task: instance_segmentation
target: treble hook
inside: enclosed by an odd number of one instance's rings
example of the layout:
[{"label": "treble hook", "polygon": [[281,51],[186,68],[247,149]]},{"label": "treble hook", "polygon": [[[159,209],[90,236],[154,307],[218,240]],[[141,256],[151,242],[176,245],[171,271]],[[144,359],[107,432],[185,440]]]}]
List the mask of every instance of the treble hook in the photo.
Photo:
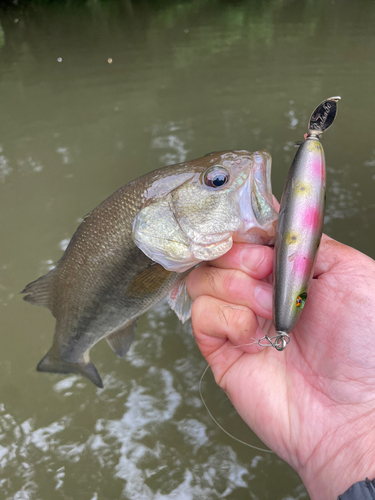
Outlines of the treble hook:
[{"label": "treble hook", "polygon": [[[288,334],[284,332],[278,331],[278,335],[277,335],[270,337],[266,335],[260,339],[257,342],[260,347],[273,347],[278,351],[283,351],[286,347],[290,341],[290,338]],[[265,340],[269,343],[262,343],[262,340]]]}]

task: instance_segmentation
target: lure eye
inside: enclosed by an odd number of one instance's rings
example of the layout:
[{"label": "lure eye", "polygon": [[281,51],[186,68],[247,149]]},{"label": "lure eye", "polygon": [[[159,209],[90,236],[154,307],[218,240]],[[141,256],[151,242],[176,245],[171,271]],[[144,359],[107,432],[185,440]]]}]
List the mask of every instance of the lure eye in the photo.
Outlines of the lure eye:
[{"label": "lure eye", "polygon": [[204,182],[207,186],[215,188],[219,188],[225,185],[229,180],[229,173],[223,167],[219,166],[214,166],[206,171],[204,175]]},{"label": "lure eye", "polygon": [[296,307],[302,310],[305,304],[306,298],[307,298],[307,294],[308,293],[304,292],[297,296],[296,301]]}]

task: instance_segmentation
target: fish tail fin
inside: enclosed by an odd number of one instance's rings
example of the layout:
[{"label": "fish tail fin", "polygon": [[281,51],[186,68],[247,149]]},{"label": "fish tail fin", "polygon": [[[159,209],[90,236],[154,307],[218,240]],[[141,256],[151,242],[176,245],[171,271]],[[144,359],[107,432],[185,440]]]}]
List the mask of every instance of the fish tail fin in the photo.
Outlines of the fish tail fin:
[{"label": "fish tail fin", "polygon": [[45,275],[30,283],[22,290],[21,294],[27,294],[22,298],[26,301],[32,304],[46,307],[51,310],[51,278],[53,270]]},{"label": "fish tail fin", "polygon": [[73,373],[83,375],[98,387],[103,389],[103,382],[95,366],[92,362],[87,362],[75,363],[63,360],[60,356],[56,356],[56,351],[54,345],[37,365],[37,371],[64,374]]}]

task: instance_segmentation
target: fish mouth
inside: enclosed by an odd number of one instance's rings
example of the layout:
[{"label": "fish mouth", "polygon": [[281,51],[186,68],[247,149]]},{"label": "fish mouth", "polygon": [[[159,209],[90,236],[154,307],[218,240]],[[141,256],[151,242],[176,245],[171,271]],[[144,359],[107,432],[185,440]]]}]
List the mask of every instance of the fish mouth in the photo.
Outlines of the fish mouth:
[{"label": "fish mouth", "polygon": [[242,221],[242,229],[233,237],[234,241],[272,245],[274,241],[278,214],[273,205],[271,178],[271,168],[272,162],[270,154],[266,151],[258,151],[253,154],[253,165],[250,173],[245,183],[238,191],[238,197],[237,201],[238,205],[239,215]]}]

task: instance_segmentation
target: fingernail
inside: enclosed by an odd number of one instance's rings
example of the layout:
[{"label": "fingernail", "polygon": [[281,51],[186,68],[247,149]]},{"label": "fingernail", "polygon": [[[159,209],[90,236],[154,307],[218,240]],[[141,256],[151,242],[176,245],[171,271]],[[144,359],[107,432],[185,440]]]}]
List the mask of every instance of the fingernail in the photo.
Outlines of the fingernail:
[{"label": "fingernail", "polygon": [[265,258],[265,252],[263,248],[259,247],[254,247],[252,248],[246,248],[242,251],[241,258],[241,262],[244,268],[251,272],[255,272],[264,260]]},{"label": "fingernail", "polygon": [[254,295],[255,299],[261,307],[262,307],[267,310],[272,312],[273,299],[272,296],[272,289],[271,285],[258,285],[255,290]]}]

